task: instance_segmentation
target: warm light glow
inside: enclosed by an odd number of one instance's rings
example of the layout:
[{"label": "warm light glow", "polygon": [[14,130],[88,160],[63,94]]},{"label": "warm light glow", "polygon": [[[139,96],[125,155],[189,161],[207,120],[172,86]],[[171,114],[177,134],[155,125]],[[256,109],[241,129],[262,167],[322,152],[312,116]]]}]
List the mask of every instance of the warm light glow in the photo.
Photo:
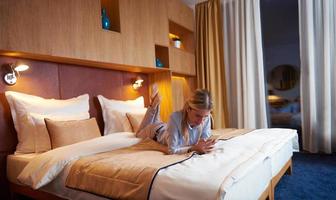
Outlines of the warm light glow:
[{"label": "warm light glow", "polygon": [[141,87],[144,80],[140,77],[138,77],[136,81],[135,79],[135,82],[133,84],[133,88],[136,90],[140,88]]},{"label": "warm light glow", "polygon": [[173,79],[180,79],[182,81],[186,81],[185,77],[176,76],[172,76]]},{"label": "warm light glow", "polygon": [[180,39],[180,37],[179,36],[172,33],[169,33],[169,38],[172,40],[176,39]]},{"label": "warm light glow", "polygon": [[270,102],[274,102],[277,101],[282,100],[282,97],[280,97],[276,95],[268,95],[268,99]]},{"label": "warm light glow", "polygon": [[13,69],[18,72],[20,72],[25,71],[30,68],[28,67],[30,66],[23,64],[21,64],[17,66]]}]

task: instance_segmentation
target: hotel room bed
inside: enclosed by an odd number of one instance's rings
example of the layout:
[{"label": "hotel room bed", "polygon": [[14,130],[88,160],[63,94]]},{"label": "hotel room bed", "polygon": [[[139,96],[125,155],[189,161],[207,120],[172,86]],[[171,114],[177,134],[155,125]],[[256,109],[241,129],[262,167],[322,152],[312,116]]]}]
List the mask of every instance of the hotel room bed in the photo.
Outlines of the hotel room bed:
[{"label": "hotel room bed", "polygon": [[[150,199],[247,199],[257,199],[266,195],[272,192],[278,179],[289,166],[293,150],[296,150],[297,144],[297,138],[295,130],[287,129],[258,129],[244,135],[240,136],[224,141],[220,141],[216,144],[216,148],[213,153],[202,155],[195,155],[191,158],[183,162],[164,169],[160,170],[154,180],[150,195]],[[76,156],[65,162],[60,162],[62,166],[59,170],[60,174],[52,170],[47,170],[48,174],[44,178],[45,183],[39,185],[36,181],[35,177],[31,176],[32,173],[40,173],[44,168],[35,169],[37,157],[44,158],[46,154],[52,155],[52,151],[67,151],[73,148],[77,148],[82,145],[74,144],[67,147],[63,147],[41,154],[10,155],[7,159],[7,173],[9,181],[15,184],[20,184],[17,178],[24,168],[28,166],[21,175],[21,182],[25,178],[25,183],[33,187],[65,199],[106,199],[96,195],[67,188],[64,183],[71,167],[71,163],[80,156]],[[140,141],[134,137],[134,133],[125,133],[112,134],[104,137],[109,137],[111,141],[122,141],[116,148],[134,144]],[[92,154],[84,151],[81,152],[81,156]],[[107,142],[105,138],[92,139],[99,140]],[[82,146],[87,145],[89,141],[83,141]],[[33,161],[28,167],[29,161]]]},{"label": "hotel room bed", "polygon": [[[223,197],[223,199],[237,199],[238,196],[244,199],[256,199],[261,196],[262,193],[267,190],[271,176],[270,170],[271,166],[270,159],[266,159],[262,162],[256,162],[254,168],[254,172],[249,174],[245,176],[231,188],[227,191]],[[62,198],[67,199],[72,199],[105,200],[106,198],[89,193],[79,191],[65,187],[64,188],[64,183],[66,179],[66,175],[69,171],[71,167],[66,167],[63,173],[52,182],[40,189],[41,190]],[[23,155],[10,155],[7,160],[8,162],[8,178],[10,182],[19,185],[21,185],[16,178],[28,163],[36,154],[27,156]],[[158,187],[154,183],[152,190],[151,199],[158,199],[162,198],[163,193],[167,199],[172,199],[178,195],[180,199],[194,199],[198,192],[191,196],[189,195],[181,188],[177,191],[175,190],[174,192],[167,190],[163,187]],[[157,176],[155,182],[166,182],[166,175],[163,169],[162,175]],[[259,184],[252,187],[250,183],[254,183]],[[245,191],[242,196],[241,191]],[[203,187],[202,185],[197,187]]]}]

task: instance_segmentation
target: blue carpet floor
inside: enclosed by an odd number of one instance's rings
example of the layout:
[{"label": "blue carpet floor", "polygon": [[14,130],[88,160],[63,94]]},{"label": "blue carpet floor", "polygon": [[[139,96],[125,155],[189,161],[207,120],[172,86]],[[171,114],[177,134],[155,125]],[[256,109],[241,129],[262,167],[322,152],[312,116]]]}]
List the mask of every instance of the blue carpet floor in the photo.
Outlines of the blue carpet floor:
[{"label": "blue carpet floor", "polygon": [[294,153],[293,160],[293,171],[292,175],[287,175],[283,176],[281,180],[278,184],[275,189],[275,200],[336,200],[336,155],[309,154],[303,153]]}]

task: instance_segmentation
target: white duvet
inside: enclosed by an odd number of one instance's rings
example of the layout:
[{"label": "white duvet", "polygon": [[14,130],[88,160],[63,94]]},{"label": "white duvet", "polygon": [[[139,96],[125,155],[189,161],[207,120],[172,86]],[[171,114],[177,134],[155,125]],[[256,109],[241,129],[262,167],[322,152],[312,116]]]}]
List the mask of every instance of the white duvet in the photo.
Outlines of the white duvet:
[{"label": "white duvet", "polygon": [[[174,165],[160,171],[154,180],[150,196],[150,199],[224,199],[226,194],[234,184],[248,174],[253,172],[254,167],[267,158],[274,151],[280,148],[283,144],[289,140],[293,140],[294,150],[297,146],[297,136],[295,130],[287,129],[258,129],[244,135],[225,141],[218,142],[214,151],[208,154],[200,155],[195,155],[190,159],[179,164]],[[33,188],[38,189],[44,186],[48,188],[49,183],[59,176],[64,181],[71,163],[81,157],[125,147],[138,143],[140,139],[134,137],[133,133],[125,133],[116,133],[71,145],[55,149],[42,154],[33,159],[24,169],[21,173],[18,178],[20,182]],[[59,194],[59,196],[66,197],[66,194]]]}]

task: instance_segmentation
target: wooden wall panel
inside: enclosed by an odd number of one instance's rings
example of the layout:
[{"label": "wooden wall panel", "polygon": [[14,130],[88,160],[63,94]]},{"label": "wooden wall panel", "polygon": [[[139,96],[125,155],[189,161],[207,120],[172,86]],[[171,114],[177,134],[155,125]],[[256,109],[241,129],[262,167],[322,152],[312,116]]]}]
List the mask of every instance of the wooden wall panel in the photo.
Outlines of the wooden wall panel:
[{"label": "wooden wall panel", "polygon": [[172,79],[172,94],[173,100],[172,98],[173,106],[173,111],[181,110],[183,108],[185,100],[184,92],[184,88],[186,83],[184,78],[180,78],[174,77]]},{"label": "wooden wall panel", "polygon": [[135,91],[132,87],[132,81],[140,74],[126,72],[102,69],[88,68],[84,68],[80,66],[68,65],[60,65],[59,71],[60,81],[60,90],[61,98],[65,99],[87,93],[90,95],[90,113],[91,117],[95,117],[102,132],[103,130],[103,124],[102,113],[100,105],[97,96],[102,95],[107,98],[121,100],[125,100],[134,99],[140,96],[144,96],[147,103],[148,101],[148,80],[147,75],[141,74],[140,75],[144,80],[143,87],[139,91]]},{"label": "wooden wall panel", "polygon": [[154,43],[163,46],[169,46],[169,39],[168,35],[169,31],[168,20],[167,2],[164,0],[152,0],[154,3],[154,22],[153,26],[154,34]]},{"label": "wooden wall panel", "polygon": [[168,18],[174,22],[190,30],[190,31],[194,31],[194,14],[191,8],[190,8],[186,5],[180,0],[168,0],[167,2],[168,14]]},{"label": "wooden wall panel", "polygon": [[122,46],[123,52],[124,64],[140,66],[155,66],[155,47],[153,42],[154,34],[153,28],[154,20],[154,4],[149,0],[123,0],[119,1],[120,5],[120,19],[122,39]]},{"label": "wooden wall panel", "polygon": [[59,1],[48,0],[50,5],[54,9],[49,9],[50,14],[49,22],[58,26],[53,26],[49,45],[52,50],[51,55],[58,56],[102,61],[106,62],[123,63],[121,48],[121,37],[119,33],[103,30],[101,23],[101,10],[100,1],[92,0],[83,0],[79,2],[78,0],[57,0]]},{"label": "wooden wall panel", "polygon": [[195,78],[191,77],[177,76],[173,76],[172,79],[172,94],[173,100],[172,98],[173,104],[173,111],[176,111],[182,109],[186,100],[191,96],[193,91],[196,89]]},{"label": "wooden wall panel", "polygon": [[0,49],[4,50],[25,52],[37,54],[48,55],[73,58],[122,64],[121,37],[119,33],[103,30],[101,24],[101,12],[100,1],[94,0],[42,0],[0,0],[0,23],[1,27],[0,38]]},{"label": "wooden wall panel", "polygon": [[189,75],[196,75],[195,64],[195,55],[193,54],[174,47],[169,47],[169,59],[170,69],[174,72]]},{"label": "wooden wall panel", "polygon": [[[120,72],[111,73],[107,70],[101,69],[101,70],[90,68],[83,70],[81,67],[65,65],[60,65],[60,91],[61,97],[65,99],[87,93],[90,95],[90,113],[91,117],[95,117],[99,125],[101,131],[103,131],[103,120],[101,114],[101,108],[99,104],[98,100],[96,96],[99,94],[106,95],[112,98],[121,99],[121,91],[120,86],[122,83],[122,73]],[[109,90],[106,88],[114,88],[113,90]],[[93,73],[95,77],[97,78],[93,77]]]},{"label": "wooden wall panel", "polygon": [[3,31],[0,36],[0,49],[15,50],[26,51],[45,54],[50,54],[51,50],[50,45],[46,45],[51,34],[52,23],[47,23],[49,16],[48,10],[49,6],[49,1],[26,0],[18,1],[4,0],[0,2],[0,20],[1,28]]},{"label": "wooden wall panel", "polygon": [[[165,46],[169,46],[168,33],[168,18],[178,24],[193,32],[194,28],[194,17],[191,9],[184,4],[179,0],[125,0],[119,1],[120,21],[120,33],[102,29],[101,20],[101,1],[95,0],[43,0],[2,0],[0,3],[0,51],[6,51],[23,52],[38,56],[45,55],[76,59],[138,66],[155,67],[155,44]],[[193,53],[193,37],[186,37],[182,44],[187,47],[186,50]],[[186,60],[189,62],[189,56]]]}]

